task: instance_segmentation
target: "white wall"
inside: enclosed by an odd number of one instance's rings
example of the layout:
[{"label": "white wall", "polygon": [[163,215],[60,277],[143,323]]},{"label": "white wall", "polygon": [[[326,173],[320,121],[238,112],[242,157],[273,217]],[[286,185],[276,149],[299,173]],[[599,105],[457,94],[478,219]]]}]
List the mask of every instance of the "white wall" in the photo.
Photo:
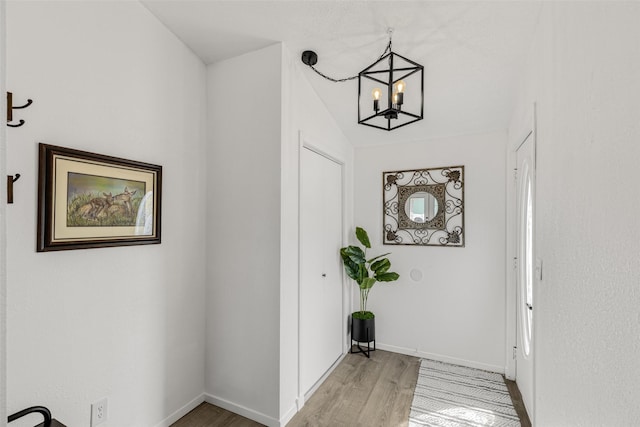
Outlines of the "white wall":
[{"label": "white wall", "polygon": [[[319,148],[345,162],[347,195],[351,201],[353,150],[301,72],[298,57],[279,44],[208,66],[209,121],[208,178],[208,253],[206,389],[208,401],[268,425],[283,425],[297,412],[298,384],[298,193],[299,135],[300,131]],[[239,206],[247,206],[248,195],[260,209],[256,215],[243,218]],[[345,214],[346,223],[351,224],[352,209],[350,203]],[[228,81],[243,82],[232,87]]]},{"label": "white wall", "polygon": [[[7,419],[6,408],[6,206],[4,201],[6,200],[6,187],[0,184],[0,425],[4,425],[5,420]],[[6,94],[6,2],[0,2],[0,94]],[[0,177],[6,177],[6,126],[3,124],[6,117],[6,103],[0,101],[0,118],[2,116],[0,134]]]},{"label": "white wall", "polygon": [[269,425],[278,421],[279,355],[280,245],[281,201],[280,175],[281,149],[281,45],[273,45],[263,49],[211,65],[208,69],[208,137],[207,266],[206,391],[211,402]]},{"label": "white wall", "polygon": [[561,3],[545,4],[530,60],[529,69],[520,94],[519,108],[514,115],[514,125],[530,102],[536,101],[538,114],[537,189],[537,223],[538,255],[544,262],[543,280],[534,294],[536,351],[536,426],[554,426],[635,425],[640,417],[640,363],[638,357],[640,350],[640,258],[640,229],[637,218],[640,207],[636,186],[638,160],[640,156],[640,31],[637,24],[640,20],[640,4],[615,2]]},{"label": "white wall", "polygon": [[[27,121],[23,127],[8,130],[8,167],[23,176],[15,185],[15,203],[7,208],[8,240],[8,409],[9,413],[37,404],[48,406],[56,418],[70,426],[89,426],[91,403],[108,396],[109,420],[103,425],[120,427],[166,425],[184,405],[198,403],[204,389],[204,337],[205,189],[205,66],[138,2],[7,2],[8,53],[7,57],[8,85],[17,104],[29,97],[35,103],[18,114]],[[162,210],[162,244],[157,245],[36,253],[37,143],[42,142],[163,165],[164,171]]]},{"label": "white wall", "polygon": [[[505,165],[506,133],[497,132],[484,134],[448,137],[416,142],[355,149],[355,224],[367,230],[372,243],[371,256],[391,251],[392,271],[398,272],[401,277],[397,282],[376,284],[369,296],[368,308],[376,314],[376,337],[379,348],[441,360],[500,372],[504,372],[505,324]],[[450,166],[465,165],[465,248],[400,246],[382,245],[382,172],[388,171]],[[409,277],[412,268],[422,272],[422,279],[416,282]],[[360,301],[354,297],[354,310]]]},{"label": "white wall", "polygon": [[[285,423],[296,411],[296,398],[300,398],[306,391],[298,389],[298,271],[299,237],[298,233],[299,215],[299,164],[300,134],[317,149],[344,163],[344,239],[346,243],[349,230],[353,230],[353,148],[306,79],[301,69],[300,53],[289,51],[286,45],[283,54],[283,124],[282,157],[281,263],[280,322],[280,417]],[[349,299],[348,284],[344,283],[344,301]],[[347,329],[347,316],[344,315],[344,328]],[[345,313],[350,312],[345,306]]]}]

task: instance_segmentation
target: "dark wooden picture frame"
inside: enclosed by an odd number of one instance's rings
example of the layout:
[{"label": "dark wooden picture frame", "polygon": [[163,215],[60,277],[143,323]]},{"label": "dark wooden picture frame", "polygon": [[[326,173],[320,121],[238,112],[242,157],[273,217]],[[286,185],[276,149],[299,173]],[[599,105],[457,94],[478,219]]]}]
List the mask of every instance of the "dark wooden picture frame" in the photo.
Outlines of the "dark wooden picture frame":
[{"label": "dark wooden picture frame", "polygon": [[161,243],[161,216],[162,166],[41,143],[39,143],[38,207],[37,252]]}]

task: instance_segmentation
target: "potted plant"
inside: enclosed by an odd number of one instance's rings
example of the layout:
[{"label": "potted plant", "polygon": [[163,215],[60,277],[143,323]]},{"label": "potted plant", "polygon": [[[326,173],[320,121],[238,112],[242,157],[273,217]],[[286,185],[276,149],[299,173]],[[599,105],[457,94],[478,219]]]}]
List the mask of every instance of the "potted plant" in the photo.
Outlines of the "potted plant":
[{"label": "potted plant", "polygon": [[366,250],[371,248],[370,240],[366,231],[360,227],[356,227],[355,233],[358,240],[364,247],[364,249],[357,246],[348,246],[340,249],[340,253],[346,273],[352,279],[356,281],[360,292],[360,310],[352,313],[352,321],[351,328],[352,340],[359,342],[374,342],[375,350],[375,315],[366,309],[369,293],[376,282],[389,282],[397,280],[400,276],[396,273],[389,271],[391,264],[387,257],[388,253],[367,259]]}]

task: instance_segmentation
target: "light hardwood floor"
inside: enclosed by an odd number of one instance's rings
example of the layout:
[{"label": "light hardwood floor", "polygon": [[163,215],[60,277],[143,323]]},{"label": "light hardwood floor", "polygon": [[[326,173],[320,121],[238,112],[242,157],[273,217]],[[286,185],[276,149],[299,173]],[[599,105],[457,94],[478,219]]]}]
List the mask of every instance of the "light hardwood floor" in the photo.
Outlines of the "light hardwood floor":
[{"label": "light hardwood floor", "polygon": [[[360,354],[348,354],[287,425],[287,427],[354,427],[358,426],[377,427],[406,427],[420,364],[420,358],[378,350],[371,353],[371,360]],[[261,424],[207,403],[203,403],[170,427],[257,427]],[[519,416],[523,427],[531,426],[516,384],[510,381],[506,381],[515,409]]]},{"label": "light hardwood floor", "polygon": [[532,424],[527,413],[522,397],[517,385],[514,381],[504,379],[506,384],[512,400],[513,405],[520,419],[521,427],[532,427]]},{"label": "light hardwood floor", "polygon": [[288,427],[319,426],[345,427],[362,426],[387,426],[400,427],[407,426],[410,408],[417,379],[420,362],[419,358],[378,350],[371,353],[371,360],[360,354],[348,354],[341,363],[286,426]]},{"label": "light hardwood floor", "polygon": [[205,402],[201,404],[175,423],[170,426],[172,427],[255,427],[263,425],[213,405]]},{"label": "light hardwood floor", "polygon": [[[408,418],[420,362],[419,358],[378,350],[371,353],[371,360],[360,354],[348,354],[287,425],[287,427],[318,426],[344,427],[365,426],[372,427],[376,426],[403,427],[408,425]],[[171,427],[252,427],[262,425],[207,403],[203,403],[177,422]]]}]

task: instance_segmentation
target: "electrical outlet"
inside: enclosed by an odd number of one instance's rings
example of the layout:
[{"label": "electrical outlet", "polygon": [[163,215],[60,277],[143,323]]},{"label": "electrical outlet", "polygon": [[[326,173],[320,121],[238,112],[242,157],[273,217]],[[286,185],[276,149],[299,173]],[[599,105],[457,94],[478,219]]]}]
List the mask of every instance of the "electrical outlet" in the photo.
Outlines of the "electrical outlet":
[{"label": "electrical outlet", "polygon": [[94,427],[101,424],[107,420],[108,412],[108,400],[106,397],[96,402],[91,405],[91,427]]}]

